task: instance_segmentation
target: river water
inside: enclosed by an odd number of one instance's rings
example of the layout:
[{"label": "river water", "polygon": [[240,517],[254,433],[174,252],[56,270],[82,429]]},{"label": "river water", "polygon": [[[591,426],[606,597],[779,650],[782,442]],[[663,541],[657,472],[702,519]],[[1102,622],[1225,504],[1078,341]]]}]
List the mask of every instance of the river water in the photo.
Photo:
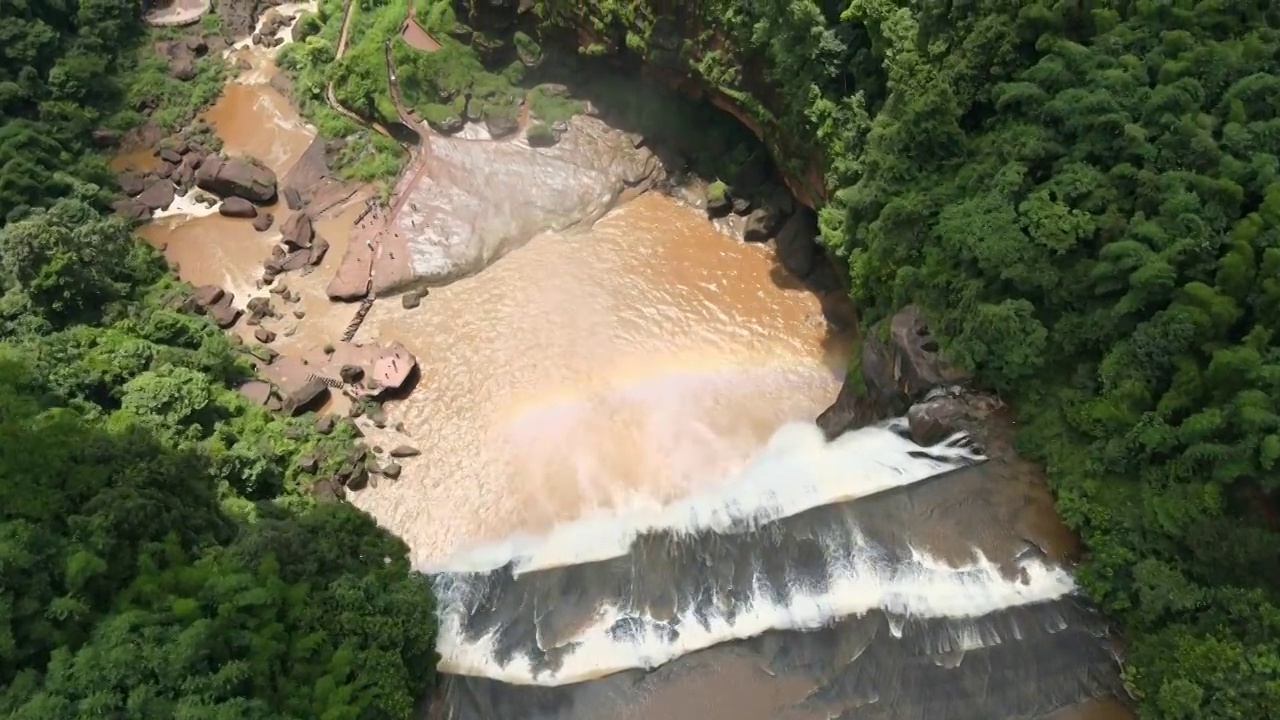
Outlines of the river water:
[{"label": "river water", "polygon": [[[857,431],[827,444],[810,421],[838,391],[850,339],[832,335],[812,294],[779,283],[771,249],[734,240],[670,197],[649,193],[616,209],[590,228],[540,235],[473,277],[431,291],[418,308],[406,311],[395,298],[376,302],[355,341],[404,343],[420,360],[421,378],[411,396],[388,407],[391,429],[368,428],[369,444],[417,446],[423,454],[404,461],[403,476],[353,494],[350,499],[408,542],[415,567],[431,573],[439,596],[443,685],[430,713],[456,720],[820,720],[994,720],[1041,717],[1057,720],[1119,720],[1130,715],[1111,695],[1120,692],[1110,628],[1077,595],[1065,562],[1075,549],[1037,475],[1015,460],[986,458],[963,438],[924,451],[905,438],[899,421]],[[237,304],[267,292],[254,285],[278,232],[255,233],[251,225],[182,202],[142,230],[193,284],[216,283],[237,294]],[[315,136],[268,81],[272,70],[266,52],[240,50],[253,64],[207,114],[231,152],[255,155],[283,177]],[[358,192],[316,222],[332,249],[316,273],[281,277],[301,298],[273,346],[287,356],[337,339],[355,307],[330,303],[324,293],[367,192]],[[128,155],[121,164],[145,164],[145,155]],[[290,212],[275,207],[278,228]]]}]

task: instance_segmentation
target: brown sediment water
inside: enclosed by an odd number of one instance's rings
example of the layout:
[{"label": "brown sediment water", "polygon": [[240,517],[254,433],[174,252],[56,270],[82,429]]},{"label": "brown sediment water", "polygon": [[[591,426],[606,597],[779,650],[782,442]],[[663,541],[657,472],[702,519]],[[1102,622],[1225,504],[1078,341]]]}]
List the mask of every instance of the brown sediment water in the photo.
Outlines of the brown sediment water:
[{"label": "brown sediment water", "polygon": [[221,97],[203,116],[215,129],[224,142],[224,149],[228,154],[255,157],[281,175],[296,162],[309,145],[314,135],[284,96],[269,84],[272,71],[249,71],[236,82],[228,84]]},{"label": "brown sediment water", "polygon": [[680,497],[743,464],[783,422],[813,418],[837,387],[844,359],[827,348],[827,332],[817,300],[805,290],[781,290],[769,276],[774,261],[768,247],[748,245],[717,232],[698,212],[651,193],[621,207],[586,231],[542,235],[476,276],[433,290],[418,309],[405,312],[397,301],[376,303],[357,341],[403,341],[419,358],[423,377],[411,399],[390,407],[391,420],[402,422],[424,455],[407,463],[402,480],[361,492],[355,501],[408,542],[420,566],[467,544],[522,531],[538,532],[596,509],[621,509],[633,503],[661,503]]}]

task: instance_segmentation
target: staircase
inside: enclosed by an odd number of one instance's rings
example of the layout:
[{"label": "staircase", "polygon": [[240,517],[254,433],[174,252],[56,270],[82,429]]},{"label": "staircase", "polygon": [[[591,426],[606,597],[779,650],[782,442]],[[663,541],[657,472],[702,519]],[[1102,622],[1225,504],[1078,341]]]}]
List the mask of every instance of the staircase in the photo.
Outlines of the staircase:
[{"label": "staircase", "polygon": [[365,297],[361,302],[351,321],[348,325],[341,338],[342,342],[350,342],[358,331],[364,320],[374,304],[375,298],[372,288],[372,282],[370,281]]}]

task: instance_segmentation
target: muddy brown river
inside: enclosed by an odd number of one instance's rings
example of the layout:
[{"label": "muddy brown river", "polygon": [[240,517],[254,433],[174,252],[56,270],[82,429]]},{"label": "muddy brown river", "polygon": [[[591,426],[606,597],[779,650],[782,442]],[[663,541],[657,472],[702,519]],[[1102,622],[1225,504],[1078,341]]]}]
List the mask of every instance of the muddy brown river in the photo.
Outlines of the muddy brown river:
[{"label": "muddy brown river", "polygon": [[[742,243],[675,199],[651,191],[614,209],[590,227],[537,235],[481,272],[431,291],[419,307],[407,311],[395,297],[377,300],[354,341],[403,343],[420,360],[421,378],[411,395],[388,405],[388,429],[367,428],[370,445],[413,444],[422,454],[404,461],[404,474],[348,496],[409,545],[415,567],[432,574],[440,602],[443,686],[426,713],[456,720],[754,720],[840,718],[844,720],[1119,720],[1127,717],[1109,625],[1078,596],[1066,562],[1075,549],[1035,471],[1009,459],[990,460],[964,442],[922,450],[893,421],[825,443],[811,421],[838,392],[851,339],[830,332],[814,295],[781,279],[770,246]],[[237,305],[268,292],[254,283],[290,211],[279,203],[274,228],[263,233],[185,198],[140,231],[195,285],[215,283],[237,294]],[[252,64],[206,114],[232,154],[252,154],[284,178],[315,136],[269,81],[273,70],[267,52],[241,49]],[[293,313],[271,323],[282,355],[301,354],[337,339],[356,308],[325,296],[369,189],[356,189],[316,221],[332,249],[315,272],[280,277],[300,298]],[[121,155],[116,166],[146,167],[150,153]]]}]

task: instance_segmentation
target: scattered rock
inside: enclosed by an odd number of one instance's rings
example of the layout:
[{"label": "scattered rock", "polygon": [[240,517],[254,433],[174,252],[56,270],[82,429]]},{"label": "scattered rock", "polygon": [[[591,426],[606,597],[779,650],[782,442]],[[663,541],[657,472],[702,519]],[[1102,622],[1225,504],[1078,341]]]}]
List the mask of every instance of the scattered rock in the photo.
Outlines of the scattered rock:
[{"label": "scattered rock", "polygon": [[265,318],[275,316],[274,308],[272,307],[270,299],[265,297],[256,297],[250,299],[246,305],[246,309],[253,321],[258,322]]},{"label": "scattered rock", "polygon": [[167,163],[170,163],[175,165],[180,164],[183,160],[182,155],[174,148],[165,147],[159,150],[157,154],[160,159]]},{"label": "scattered rock", "polygon": [[249,201],[243,198],[234,196],[224,199],[219,207],[219,213],[224,216],[239,218],[256,218],[258,214],[256,207]]},{"label": "scattered rock", "polygon": [[258,214],[252,225],[255,230],[259,232],[264,232],[270,229],[274,221],[274,215],[271,213],[265,213],[261,214]]},{"label": "scattered rock", "polygon": [[341,367],[339,375],[343,382],[349,384],[353,384],[357,383],[363,378],[365,373],[363,368],[357,365],[347,364]]},{"label": "scattered rock", "polygon": [[731,206],[732,212],[737,215],[742,216],[748,215],[752,208],[752,204],[749,199],[741,197],[736,197],[732,199]]},{"label": "scattered rock", "polygon": [[418,307],[421,303],[421,297],[415,292],[409,292],[402,295],[402,307],[405,309],[413,309]]},{"label": "scattered rock", "polygon": [[399,463],[391,462],[382,468],[382,474],[386,477],[393,480],[398,479],[402,472],[402,467]]},{"label": "scattered rock", "polygon": [[414,457],[421,454],[419,449],[415,447],[407,445],[399,445],[390,450],[389,455],[393,458],[401,458]]},{"label": "scattered rock", "polygon": [[256,340],[262,343],[267,344],[275,341],[276,337],[276,333],[266,328],[259,327],[255,329],[254,336]]},{"label": "scattered rock", "polygon": [[322,415],[317,418],[315,424],[315,429],[318,434],[327,435],[333,431],[335,423],[334,417],[330,415]]},{"label": "scattered rock", "polygon": [[297,309],[292,312],[292,315],[297,319],[304,319],[306,314],[305,310]]}]

